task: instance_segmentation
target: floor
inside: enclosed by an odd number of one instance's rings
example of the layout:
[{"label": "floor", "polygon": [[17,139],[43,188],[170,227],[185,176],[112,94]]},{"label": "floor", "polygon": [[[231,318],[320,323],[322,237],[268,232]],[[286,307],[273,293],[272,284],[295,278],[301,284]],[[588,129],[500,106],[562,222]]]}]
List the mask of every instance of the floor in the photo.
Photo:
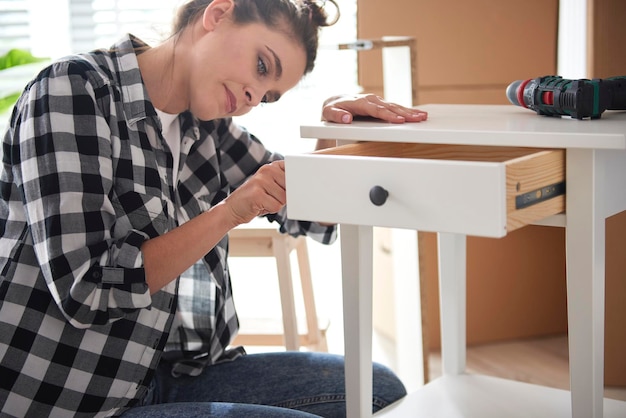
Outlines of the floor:
[{"label": "floor", "polygon": [[[469,347],[467,351],[467,369],[469,373],[475,373],[499,377],[551,387],[569,390],[568,350],[567,335],[491,344]],[[431,379],[435,378],[441,374],[441,360],[440,353],[436,352],[429,355],[429,363]],[[626,401],[626,387],[606,387],[604,397]]]},{"label": "floor", "polygon": [[[467,372],[496,376],[563,389],[569,389],[568,355],[566,335],[544,338],[500,343],[469,347],[467,351]],[[235,300],[241,321],[248,324],[253,320],[264,319],[280,326],[280,306],[274,260],[270,258],[230,258],[230,266],[233,282]],[[339,243],[325,246],[309,240],[308,244],[318,315],[328,326],[326,333],[329,352],[343,355],[343,335]],[[373,340],[373,359],[395,369],[394,344],[374,331]],[[431,380],[439,376],[441,372],[441,361],[439,352],[431,352],[429,356],[429,371]],[[626,387],[619,388],[605,388],[605,397],[626,401]],[[254,352],[285,349],[281,347],[247,347],[248,352]],[[293,255],[295,294],[299,292],[295,255]],[[301,301],[296,300],[297,312],[300,319],[304,317]]]}]

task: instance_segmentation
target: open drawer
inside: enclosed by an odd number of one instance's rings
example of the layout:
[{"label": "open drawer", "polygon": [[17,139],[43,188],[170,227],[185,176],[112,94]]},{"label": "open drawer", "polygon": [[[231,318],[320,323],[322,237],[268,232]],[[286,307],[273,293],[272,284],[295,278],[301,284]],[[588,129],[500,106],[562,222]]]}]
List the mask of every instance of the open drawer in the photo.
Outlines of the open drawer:
[{"label": "open drawer", "polygon": [[287,209],[289,218],[302,220],[413,229],[424,231],[450,232],[489,237],[501,237],[513,230],[565,210],[565,150],[551,149],[379,142],[363,142],[344,145],[308,154],[286,156]]}]

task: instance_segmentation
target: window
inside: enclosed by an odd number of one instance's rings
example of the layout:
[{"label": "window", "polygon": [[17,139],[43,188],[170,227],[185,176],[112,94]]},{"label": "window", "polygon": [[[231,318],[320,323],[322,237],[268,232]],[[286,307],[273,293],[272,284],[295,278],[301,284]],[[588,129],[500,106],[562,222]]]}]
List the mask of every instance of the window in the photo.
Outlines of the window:
[{"label": "window", "polygon": [[0,10],[3,10],[0,14],[0,55],[12,48],[17,48],[28,49],[30,45],[28,18],[28,12],[26,0],[0,0]]},{"label": "window", "polygon": [[158,1],[142,0],[69,0],[71,45],[72,52],[84,51],[99,47],[105,47],[111,45],[124,33],[132,33],[147,42],[153,44],[164,38],[169,34],[172,20],[181,0],[162,0]]},{"label": "window", "polygon": [[139,0],[130,1],[124,0],[0,0],[0,53],[3,54],[11,48],[18,48],[30,50],[36,55],[50,57],[54,59],[72,53],[87,51],[99,47],[107,47],[117,40],[123,33],[131,32],[150,43],[157,42],[167,35],[176,9],[183,0],[161,0],[157,1]]}]

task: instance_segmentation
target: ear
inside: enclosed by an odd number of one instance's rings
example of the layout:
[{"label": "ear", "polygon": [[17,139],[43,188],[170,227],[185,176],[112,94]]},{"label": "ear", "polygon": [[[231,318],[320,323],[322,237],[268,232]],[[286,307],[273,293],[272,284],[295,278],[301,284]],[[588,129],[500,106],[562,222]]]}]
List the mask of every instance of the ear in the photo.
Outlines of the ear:
[{"label": "ear", "polygon": [[216,28],[219,23],[226,18],[229,18],[232,14],[234,7],[234,0],[213,0],[206,8],[203,14],[202,20],[203,26],[207,31],[211,31]]}]

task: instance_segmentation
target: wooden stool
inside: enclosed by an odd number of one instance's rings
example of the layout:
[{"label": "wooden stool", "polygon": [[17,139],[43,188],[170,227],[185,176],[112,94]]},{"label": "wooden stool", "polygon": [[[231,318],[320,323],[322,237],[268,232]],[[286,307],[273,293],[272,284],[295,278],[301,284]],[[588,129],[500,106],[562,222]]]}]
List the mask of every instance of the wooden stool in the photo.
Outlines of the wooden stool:
[{"label": "wooden stool", "polygon": [[[243,326],[233,343],[239,345],[279,346],[284,344],[287,350],[298,350],[302,345],[313,351],[328,351],[325,333],[327,326],[320,328],[317,316],[312,283],[306,238],[302,237],[295,238],[277,231],[276,227],[268,223],[267,226],[254,222],[234,229],[229,232],[229,256],[234,257],[274,257],[276,261],[282,311],[283,333],[277,330],[267,329],[269,324],[257,322],[251,331]],[[306,319],[307,333],[299,333],[295,305],[290,255],[292,250],[296,251],[300,276]]]}]

